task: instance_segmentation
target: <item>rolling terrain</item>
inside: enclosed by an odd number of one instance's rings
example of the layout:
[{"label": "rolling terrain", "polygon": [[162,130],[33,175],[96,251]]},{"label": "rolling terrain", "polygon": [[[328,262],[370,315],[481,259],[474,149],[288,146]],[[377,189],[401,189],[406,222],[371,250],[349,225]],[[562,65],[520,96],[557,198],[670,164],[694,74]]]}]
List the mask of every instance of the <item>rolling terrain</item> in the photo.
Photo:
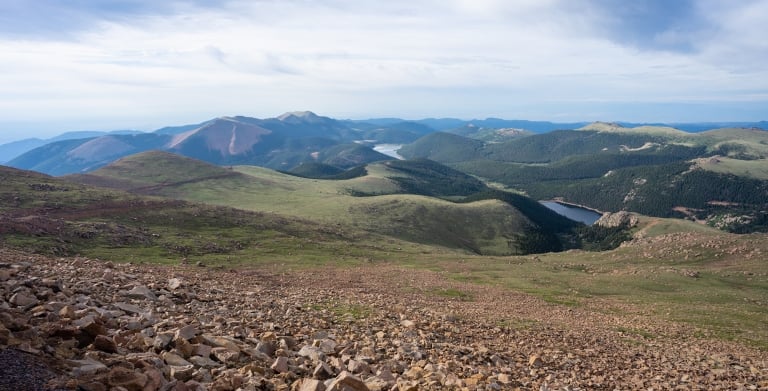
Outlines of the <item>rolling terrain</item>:
[{"label": "rolling terrain", "polygon": [[614,212],[624,210],[660,217],[673,217],[694,219],[733,232],[765,231],[768,227],[768,182],[765,178],[765,160],[768,155],[768,131],[753,129],[720,129],[698,133],[688,133],[670,127],[652,126],[626,128],[616,124],[596,123],[577,130],[559,130],[498,143],[485,143],[455,135],[434,133],[403,147],[399,152],[407,158],[428,158],[447,164],[459,170],[525,193],[536,199],[558,199],[604,211]]},{"label": "rolling terrain", "polygon": [[[533,255],[478,255],[475,245],[492,254],[509,243],[482,242],[487,237],[467,236],[475,242],[453,242],[482,229],[516,229],[536,218],[498,199],[471,201],[483,194],[469,178],[462,197],[451,187],[440,186],[440,175],[416,175],[423,171],[459,175],[430,161],[369,164],[365,175],[333,180],[303,178],[254,166],[221,167],[163,152],[148,152],[123,159],[87,175],[59,178],[8,168],[0,169],[0,239],[2,298],[13,318],[1,317],[0,344],[16,355],[0,371],[37,364],[35,372],[62,384],[116,384],[118,375],[138,385],[200,382],[209,386],[302,384],[318,378],[341,382],[356,378],[368,388],[400,385],[432,389],[479,385],[506,388],[582,389],[768,386],[766,360],[768,281],[765,234],[733,235],[690,221],[639,216],[631,239],[618,248],[600,253],[574,250]],[[35,319],[24,306],[59,289],[56,300],[74,311],[38,307]],[[288,363],[272,353],[256,353],[274,334],[296,346],[283,351]],[[403,194],[400,177],[412,181],[435,177],[434,183],[422,183],[434,196]],[[185,353],[178,335],[184,325],[193,325],[187,343],[208,346],[211,351]],[[301,347],[334,343],[343,346],[311,359]],[[156,365],[115,366],[138,355],[156,361]],[[162,308],[169,318],[158,324],[144,309]],[[156,333],[155,338],[122,338],[140,334],[136,322]],[[313,373],[322,362],[328,365],[327,375]],[[175,345],[162,343],[164,334],[176,339]],[[377,378],[384,367],[393,377]],[[465,205],[448,200],[465,197]],[[116,315],[109,321],[99,313]]]},{"label": "rolling terrain", "polygon": [[[514,205],[494,198],[468,203],[455,203],[455,199],[488,190],[482,182],[436,163],[391,161],[366,165],[365,175],[343,180],[323,180],[294,176],[255,166],[218,167],[163,152],[149,152],[128,157],[89,174],[66,177],[70,180],[102,186],[110,186],[138,194],[153,195],[261,212],[275,213],[313,221],[354,231],[373,232],[410,241],[464,249],[482,254],[505,254],[529,251],[521,247],[521,237],[525,237],[528,231],[539,231],[542,226],[541,221],[554,221],[547,228],[546,235],[551,237],[572,227],[573,223],[534,202],[522,211]],[[545,216],[533,219],[527,215],[534,211]],[[183,175],[176,177],[175,173],[184,171]]]},{"label": "rolling terrain", "polygon": [[[764,130],[724,129],[693,134],[665,127],[625,128],[612,123],[510,139],[475,139],[434,131],[401,150],[410,160],[378,160],[362,163],[353,156],[369,147],[344,141],[349,129],[305,113],[290,113],[267,122],[232,117],[194,127],[168,128],[162,136],[181,149],[201,143],[212,157],[266,147],[279,126],[292,127],[306,136],[275,142],[292,152],[272,155],[283,163],[313,147],[314,157],[283,171],[236,163],[219,165],[165,151],[146,151],[118,158],[86,173],[56,177],[0,165],[0,388],[19,388],[19,372],[40,387],[46,380],[61,388],[106,389],[117,386],[155,390],[164,387],[293,388],[355,384],[358,390],[475,388],[498,389],[759,389],[768,387],[768,241],[758,218],[765,209],[767,144]],[[631,225],[584,227],[555,214],[534,200],[556,197],[605,210],[644,210],[646,214],[622,214]],[[61,149],[105,158],[133,146],[118,134]],[[350,131],[381,131],[374,123]],[[415,135],[420,127],[407,124],[400,129]],[[336,136],[318,137],[317,130]]]}]

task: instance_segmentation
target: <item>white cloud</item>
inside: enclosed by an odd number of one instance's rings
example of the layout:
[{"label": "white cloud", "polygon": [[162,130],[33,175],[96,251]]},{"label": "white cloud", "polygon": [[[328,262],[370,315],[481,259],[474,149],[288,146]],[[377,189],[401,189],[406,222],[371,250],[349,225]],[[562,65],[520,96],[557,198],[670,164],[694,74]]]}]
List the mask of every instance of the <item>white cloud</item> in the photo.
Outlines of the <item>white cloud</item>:
[{"label": "white cloud", "polygon": [[697,39],[694,53],[642,50],[611,38],[602,26],[606,13],[584,1],[577,10],[571,1],[432,0],[375,2],[338,0],[334,1],[231,1],[218,8],[175,5],[175,13],[137,14],[125,19],[103,19],[88,29],[73,34],[74,39],[54,41],[22,41],[15,38],[0,39],[0,116],[8,121],[35,118],[41,122],[68,119],[85,123],[97,117],[123,124],[133,118],[194,122],[208,116],[236,114],[269,116],[297,108],[314,110],[323,114],[357,116],[404,113],[412,116],[513,115],[538,102],[553,112],[572,112],[566,105],[587,102],[650,102],[673,103],[764,100],[768,85],[765,63],[767,30],[761,22],[768,14],[767,1],[744,2],[742,7],[701,1],[699,9],[715,27],[706,31],[668,31],[656,38],[682,42]]}]

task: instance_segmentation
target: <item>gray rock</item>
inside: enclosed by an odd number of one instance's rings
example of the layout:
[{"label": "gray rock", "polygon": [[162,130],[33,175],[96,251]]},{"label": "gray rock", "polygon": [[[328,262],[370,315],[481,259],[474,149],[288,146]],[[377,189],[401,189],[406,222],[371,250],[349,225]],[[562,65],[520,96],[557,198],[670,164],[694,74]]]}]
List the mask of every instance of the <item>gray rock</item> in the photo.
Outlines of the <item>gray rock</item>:
[{"label": "gray rock", "polygon": [[163,350],[169,347],[170,344],[173,339],[174,334],[170,332],[166,332],[158,334],[154,337],[153,343],[153,347],[159,350]]},{"label": "gray rock", "polygon": [[314,369],[312,374],[314,378],[324,380],[329,379],[335,376],[335,373],[331,366],[324,362],[320,362]]},{"label": "gray rock", "polygon": [[30,292],[25,290],[20,290],[22,291],[17,292],[10,297],[9,303],[18,307],[24,307],[36,305],[40,302],[35,295]]},{"label": "gray rock", "polygon": [[186,366],[193,364],[186,360],[181,356],[171,352],[163,352],[161,356],[166,364],[173,366]]},{"label": "gray rock", "polygon": [[300,356],[308,358],[314,362],[318,362],[324,359],[325,355],[319,348],[307,345],[305,345],[296,353]]},{"label": "gray rock", "polygon": [[221,366],[221,364],[207,357],[197,356],[193,356],[189,358],[189,362],[193,364],[198,367],[207,368],[215,368]]},{"label": "gray rock", "polygon": [[608,228],[619,227],[623,226],[628,228],[632,228],[638,224],[638,219],[635,215],[625,211],[620,211],[613,213],[607,212],[595,222],[595,226],[596,225]]},{"label": "gray rock", "polygon": [[240,357],[240,350],[234,350],[224,347],[216,347],[211,350],[211,355],[219,361],[223,363],[234,363],[238,361]]},{"label": "gray rock", "polygon": [[168,279],[168,281],[167,286],[170,291],[173,291],[181,287],[183,283],[181,279],[177,278],[170,278],[172,279]]},{"label": "gray rock", "polygon": [[125,293],[125,296],[135,299],[157,300],[157,296],[147,287],[142,285],[135,286],[129,291]]},{"label": "gray rock", "polygon": [[176,333],[175,337],[178,338],[182,338],[188,341],[189,340],[193,338],[197,335],[199,334],[199,332],[198,328],[194,325],[187,325],[177,330]]},{"label": "gray rock", "polygon": [[70,363],[75,366],[72,371],[72,375],[76,377],[88,375],[92,375],[107,370],[108,368],[105,364],[91,358],[87,358],[82,360],[69,360]]},{"label": "gray rock", "polygon": [[123,302],[117,302],[112,304],[114,307],[125,312],[129,314],[141,314],[145,312],[144,310],[139,307],[135,305]]}]

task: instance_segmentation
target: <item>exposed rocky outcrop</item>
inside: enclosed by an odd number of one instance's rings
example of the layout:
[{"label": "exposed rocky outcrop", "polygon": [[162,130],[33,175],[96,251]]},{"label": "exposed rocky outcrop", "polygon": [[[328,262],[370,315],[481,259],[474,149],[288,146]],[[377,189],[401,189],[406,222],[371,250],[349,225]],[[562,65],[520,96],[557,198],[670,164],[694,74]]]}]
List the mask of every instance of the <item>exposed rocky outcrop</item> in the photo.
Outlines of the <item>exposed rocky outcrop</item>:
[{"label": "exposed rocky outcrop", "polygon": [[632,228],[638,224],[638,220],[637,216],[629,212],[624,211],[614,212],[615,213],[608,212],[604,213],[595,223],[596,225],[608,228],[621,227]]},{"label": "exposed rocky outcrop", "polygon": [[[491,390],[514,389],[558,390],[627,389],[763,389],[768,387],[767,354],[724,342],[694,339],[686,328],[673,324],[655,324],[642,315],[617,318],[601,313],[548,304],[529,296],[487,287],[461,285],[461,289],[471,290],[472,301],[427,294],[445,282],[438,274],[380,266],[289,273],[251,269],[232,271],[186,266],[160,266],[116,264],[81,258],[52,259],[0,249],[0,389],[75,389],[92,391],[223,390],[371,391],[380,390]],[[657,339],[629,336],[615,328],[623,321],[660,335]]]}]

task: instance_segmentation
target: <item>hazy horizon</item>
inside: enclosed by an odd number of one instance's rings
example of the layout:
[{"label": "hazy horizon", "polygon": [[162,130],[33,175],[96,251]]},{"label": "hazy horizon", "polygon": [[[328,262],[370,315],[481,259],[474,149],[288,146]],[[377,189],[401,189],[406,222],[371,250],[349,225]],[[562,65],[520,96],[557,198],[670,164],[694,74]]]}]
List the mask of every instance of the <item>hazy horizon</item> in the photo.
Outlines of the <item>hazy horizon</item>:
[{"label": "hazy horizon", "polygon": [[768,24],[768,0],[693,0],[585,1],[549,0],[395,0],[387,2],[342,0],[258,2],[227,0],[158,2],[153,0],[58,1],[54,0],[11,0],[0,3],[0,142],[37,136],[48,137],[74,130],[155,129],[164,126],[201,122],[218,116],[241,115],[263,118],[294,110],[309,110],[333,118],[399,117],[409,119],[452,117],[469,119],[490,117],[564,122],[620,121],[658,123],[762,121],[768,111]]}]

